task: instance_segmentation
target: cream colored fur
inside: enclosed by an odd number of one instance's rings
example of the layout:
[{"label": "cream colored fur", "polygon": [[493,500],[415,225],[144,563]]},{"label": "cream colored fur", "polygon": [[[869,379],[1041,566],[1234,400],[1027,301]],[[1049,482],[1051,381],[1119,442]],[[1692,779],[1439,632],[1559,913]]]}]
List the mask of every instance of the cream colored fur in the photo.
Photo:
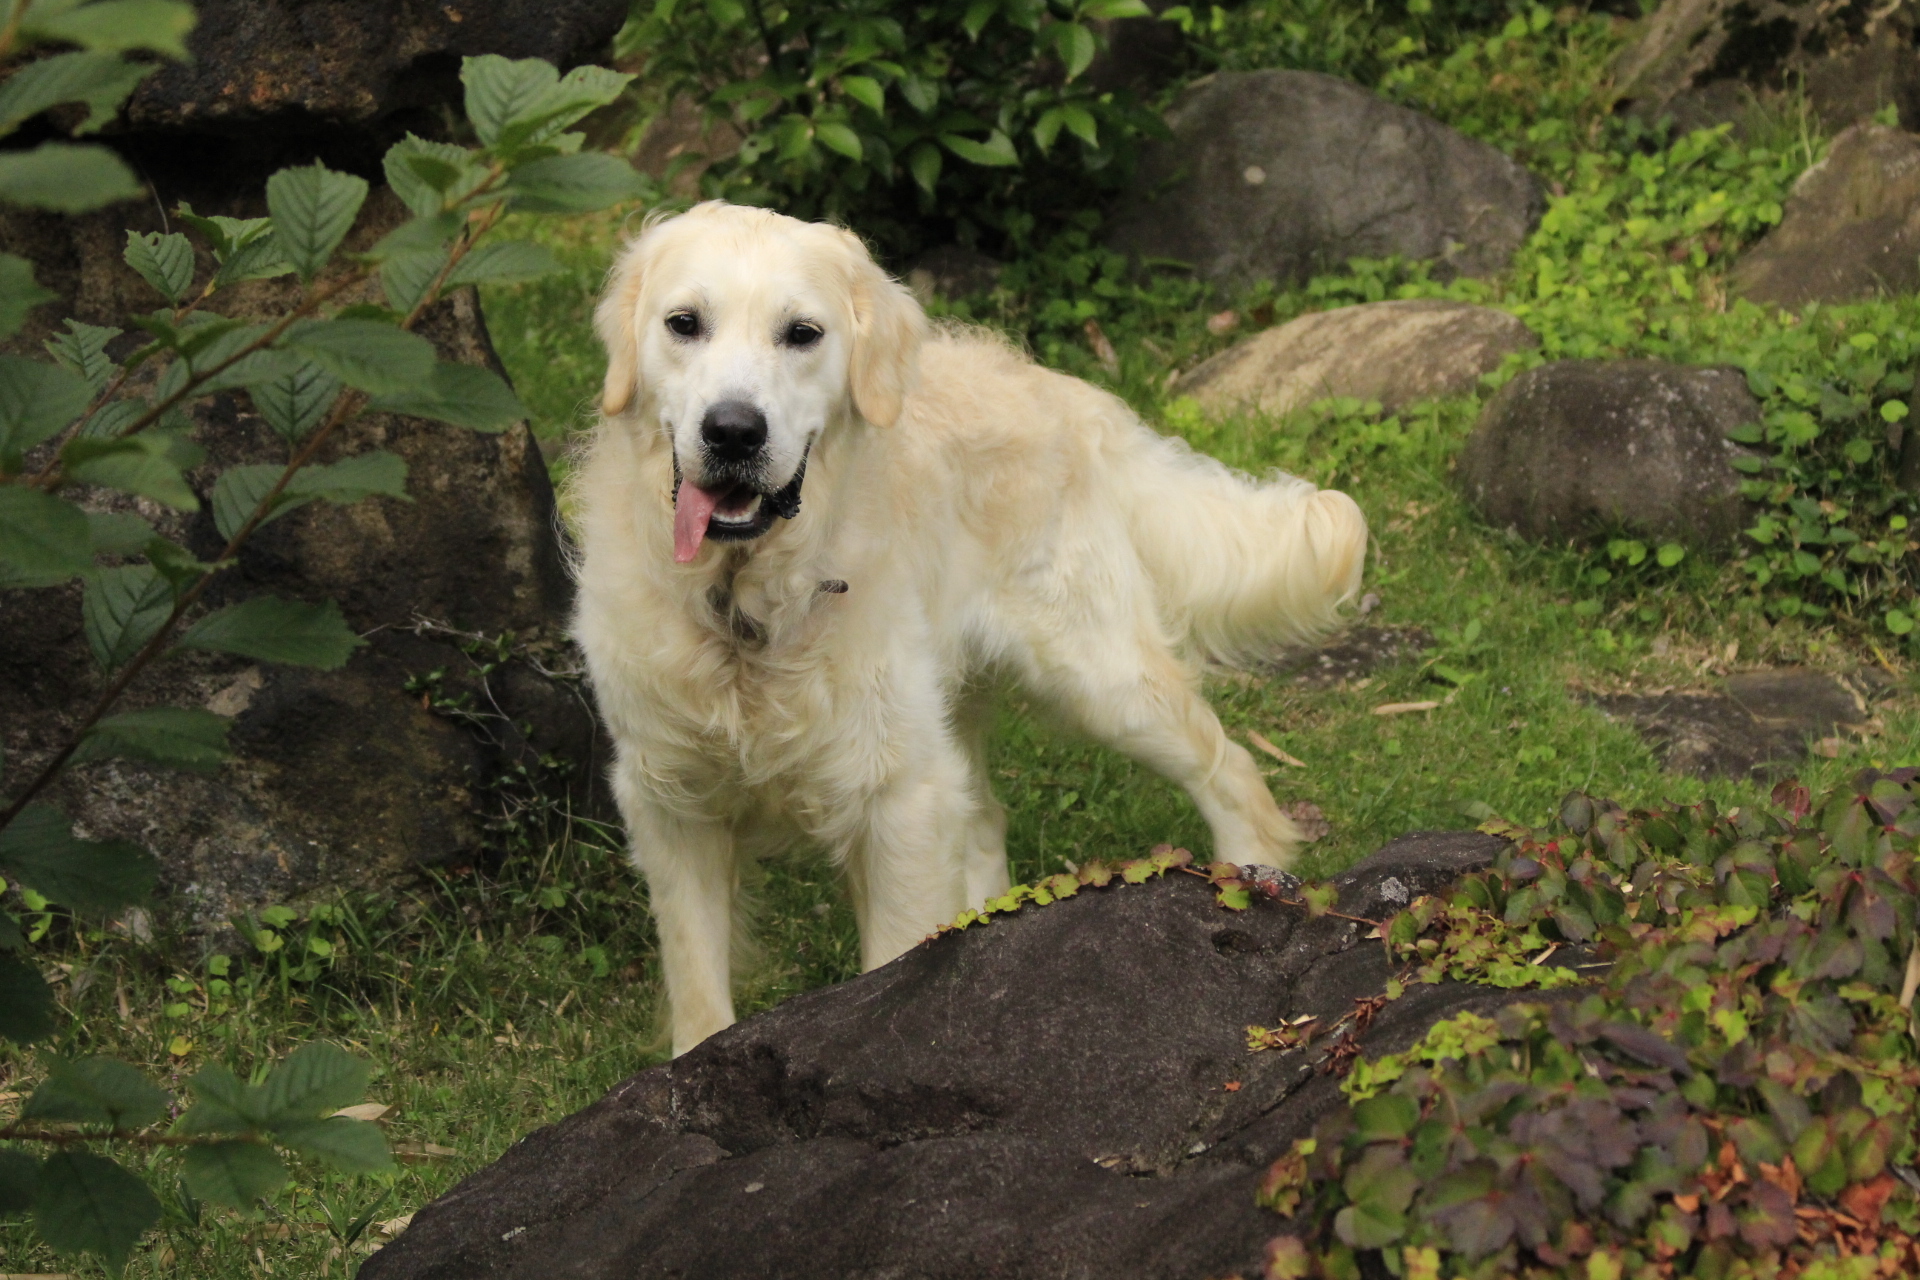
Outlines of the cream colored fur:
[{"label": "cream colored fur", "polygon": [[[619,257],[596,319],[610,356],[601,422],[572,489],[582,540],[576,629],[616,751],[613,784],[658,925],[676,1054],[733,1022],[729,966],[733,903],[746,850],[785,840],[811,840],[837,859],[852,892],[866,968],[883,964],[1008,884],[1003,813],[990,792],[984,740],[991,683],[1007,676],[1066,722],[1184,786],[1211,827],[1217,858],[1285,866],[1299,837],[1245,750],[1227,738],[1197,688],[1193,659],[1322,636],[1359,582],[1367,537],[1362,514],[1347,496],[1283,476],[1259,485],[1149,430],[1115,396],[1036,364],[981,331],[929,328],[920,309],[846,231],[715,203],[648,227]],[[674,452],[690,467],[701,413],[716,397],[749,398],[767,413],[769,457],[795,460],[810,446],[800,514],[750,543],[704,543],[691,564],[673,562]],[[709,339],[676,343],[664,328],[668,310],[695,304],[712,323]],[[774,340],[796,315],[818,322],[826,334],[804,352]]]}]

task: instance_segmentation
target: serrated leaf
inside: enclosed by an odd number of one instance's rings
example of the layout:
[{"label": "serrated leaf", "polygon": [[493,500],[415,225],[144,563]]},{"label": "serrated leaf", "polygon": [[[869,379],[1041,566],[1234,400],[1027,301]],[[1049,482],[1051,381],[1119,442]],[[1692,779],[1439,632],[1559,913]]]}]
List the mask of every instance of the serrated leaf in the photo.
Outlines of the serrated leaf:
[{"label": "serrated leaf", "polygon": [[12,955],[0,954],[0,1037],[18,1044],[33,1043],[51,1036],[55,1028],[53,994],[35,967]]},{"label": "serrated leaf", "polygon": [[93,396],[86,380],[56,365],[9,354],[0,354],[0,467],[9,458],[18,456],[60,431],[82,413]]},{"label": "serrated leaf", "polygon": [[224,1064],[212,1063],[203,1068],[189,1080],[188,1087],[198,1100],[181,1118],[174,1127],[174,1132],[188,1135],[203,1134],[247,1133],[262,1127],[265,1108],[259,1087],[243,1083]]},{"label": "serrated leaf", "polygon": [[43,1082],[34,1090],[21,1111],[22,1118],[59,1123],[99,1125],[117,1129],[139,1129],[165,1116],[171,1097],[130,1064],[101,1056],[79,1059],[56,1059]]},{"label": "serrated leaf", "polygon": [[290,443],[299,441],[326,418],[344,384],[318,363],[309,362],[268,382],[249,386],[248,391],[257,412],[277,434]]},{"label": "serrated leaf", "polygon": [[559,142],[557,135],[596,108],[613,102],[633,79],[633,75],[589,63],[575,68],[542,93],[534,102],[520,109],[500,127],[496,145],[502,152]]},{"label": "serrated leaf", "polygon": [[380,270],[381,285],[389,305],[395,310],[404,314],[412,311],[425,298],[447,262],[449,249],[442,247],[394,254],[383,261]]},{"label": "serrated leaf", "polygon": [[344,1117],[276,1124],[272,1130],[275,1141],[303,1155],[316,1158],[338,1171],[353,1173],[383,1172],[394,1166],[384,1135],[378,1125]]},{"label": "serrated leaf", "polygon": [[506,190],[514,208],[534,212],[565,213],[592,213],[623,201],[641,198],[647,191],[646,181],[626,160],[600,152],[554,156],[520,165],[512,171]]},{"label": "serrated leaf", "polygon": [[40,1162],[23,1151],[10,1148],[0,1148],[0,1220],[23,1216],[31,1211],[33,1190]]},{"label": "serrated leaf", "polygon": [[124,255],[126,262],[168,301],[177,307],[192,284],[195,266],[192,248],[186,236],[179,233],[163,234],[156,232],[142,234],[129,230]]},{"label": "serrated leaf", "polygon": [[216,275],[218,285],[225,286],[251,280],[272,278],[294,272],[294,267],[283,251],[278,237],[270,231],[240,245],[225,260]]},{"label": "serrated leaf", "polygon": [[189,56],[184,41],[198,20],[192,5],[179,0],[95,0],[91,3],[43,3],[32,5],[21,26],[29,36],[78,44],[90,50],[107,53],[146,50],[183,60]]},{"label": "serrated leaf", "polygon": [[106,352],[107,343],[124,332],[117,328],[90,325],[70,318],[65,321],[65,330],[46,340],[43,345],[61,367],[85,381],[93,395],[99,395],[107,386],[118,366]]},{"label": "serrated leaf", "polygon": [[473,164],[473,153],[458,145],[428,141],[409,134],[388,150],[383,160],[383,167],[389,186],[417,218],[435,215],[472,192],[487,176],[486,166]]},{"label": "serrated leaf", "polygon": [[0,563],[13,581],[51,586],[92,568],[92,540],[86,516],[76,505],[50,494],[20,485],[0,485]]},{"label": "serrated leaf", "polygon": [[142,188],[134,173],[118,155],[104,146],[46,142],[30,151],[0,153],[0,202],[64,213],[81,213],[142,195]]},{"label": "serrated leaf", "polygon": [[521,283],[541,278],[563,270],[562,265],[545,246],[530,241],[508,240],[484,244],[465,255],[449,274],[446,283],[447,288],[486,283]]},{"label": "serrated leaf", "polygon": [[82,602],[83,628],[95,658],[104,671],[113,671],[126,663],[154,636],[171,612],[174,592],[165,578],[151,564],[132,564],[96,569],[87,576]]},{"label": "serrated leaf", "polygon": [[75,437],[61,450],[62,463],[69,478],[143,496],[184,511],[198,511],[199,499],[185,480],[184,470],[201,462],[205,453],[185,437],[155,430],[118,438]]},{"label": "serrated leaf", "polygon": [[379,321],[359,319],[320,320],[293,329],[283,341],[284,348],[308,359],[348,385],[375,394],[408,392],[431,378],[436,360],[432,345],[423,338]]},{"label": "serrated leaf", "polygon": [[[408,468],[404,460],[389,452],[376,450],[328,465],[303,467],[292,477],[262,524],[318,497],[344,506],[376,495],[407,499],[404,486]],[[216,526],[223,536],[231,539],[285,471],[282,467],[267,465],[244,465],[228,469],[215,484],[213,504]]]},{"label": "serrated leaf", "polygon": [[75,837],[65,816],[49,805],[38,803],[30,805],[0,832],[0,870],[30,886],[49,899],[85,914],[100,914],[146,900],[157,877],[157,863],[150,853],[129,843],[88,841]]},{"label": "serrated leaf", "polygon": [[317,161],[314,165],[279,170],[267,182],[267,196],[274,238],[281,255],[305,281],[312,279],[324,267],[350,229],[368,193],[368,184],[358,176],[332,171]]},{"label": "serrated leaf", "polygon": [[276,1130],[299,1121],[316,1120],[364,1099],[371,1065],[329,1042],[317,1041],[302,1046],[272,1070],[261,1086],[265,1121]]},{"label": "serrated leaf", "polygon": [[241,1209],[249,1209],[260,1199],[274,1193],[287,1180],[286,1166],[276,1152],[263,1143],[245,1140],[233,1140],[188,1148],[183,1164],[183,1175],[192,1193],[204,1200]]},{"label": "serrated leaf", "polygon": [[0,338],[10,337],[24,326],[27,317],[34,308],[54,299],[57,295],[39,285],[34,277],[32,263],[14,254],[0,252]]},{"label": "serrated leaf", "polygon": [[955,134],[943,134],[940,139],[941,143],[960,158],[977,165],[993,167],[1016,166],[1019,162],[1014,147],[1006,135],[995,129],[984,144]]},{"label": "serrated leaf", "polygon": [[377,396],[368,404],[371,410],[432,419],[480,431],[498,432],[528,416],[510,387],[495,373],[482,367],[439,361],[422,384],[397,392]]},{"label": "serrated leaf", "polygon": [[494,145],[509,122],[534,109],[545,94],[558,84],[558,71],[552,64],[540,59],[509,59],[499,55],[488,54],[463,59],[461,77],[465,89],[464,104],[467,117],[481,141],[488,146]]},{"label": "serrated leaf", "polygon": [[[269,464],[244,464],[227,469],[217,480],[210,498],[216,527],[223,538],[231,540],[266,498],[285,471],[285,467]],[[259,524],[263,525],[312,499],[304,496],[283,490],[275,498],[271,507]]]},{"label": "serrated leaf", "polygon": [[[270,327],[263,323],[227,328],[203,341],[188,342],[191,370],[205,379],[192,392],[197,397],[223,390],[247,387],[288,375],[299,366],[299,358],[286,351],[253,347],[263,339]],[[163,382],[159,390],[163,396],[179,389]]]},{"label": "serrated leaf", "polygon": [[160,1217],[161,1207],[143,1181],[108,1158],[82,1151],[63,1150],[48,1158],[40,1167],[34,1193],[34,1223],[42,1239],[62,1252],[85,1252],[100,1255],[114,1274],[119,1275],[138,1240]]},{"label": "serrated leaf", "polygon": [[214,773],[228,756],[227,737],[229,722],[226,718],[196,707],[158,707],[106,717],[89,730],[71,759],[74,764],[109,758],[130,758],[201,773]]},{"label": "serrated leaf", "polygon": [[262,661],[331,669],[342,666],[356,649],[365,643],[346,624],[335,601],[314,605],[265,595],[218,610],[194,623],[179,639],[184,647],[236,654]]},{"label": "serrated leaf", "polygon": [[8,133],[33,116],[62,103],[79,103],[88,106],[87,118],[71,132],[82,134],[93,132],[112,119],[127,96],[145,77],[159,68],[153,64],[135,64],[107,53],[80,51],[56,55],[18,66],[0,87],[0,133]]}]

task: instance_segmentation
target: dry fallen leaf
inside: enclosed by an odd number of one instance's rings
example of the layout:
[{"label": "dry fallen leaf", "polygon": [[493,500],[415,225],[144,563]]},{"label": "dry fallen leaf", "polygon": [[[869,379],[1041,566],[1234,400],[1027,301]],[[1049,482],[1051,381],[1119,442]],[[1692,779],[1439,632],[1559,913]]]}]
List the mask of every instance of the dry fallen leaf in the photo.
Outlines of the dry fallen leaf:
[{"label": "dry fallen leaf", "polygon": [[377,1226],[381,1233],[391,1238],[399,1235],[409,1226],[414,1215],[410,1213],[396,1218],[378,1223]]},{"label": "dry fallen leaf", "polygon": [[1248,738],[1252,745],[1263,752],[1287,765],[1304,768],[1305,762],[1293,756],[1257,732],[1249,730]]},{"label": "dry fallen leaf", "polygon": [[1842,755],[1846,747],[1844,740],[1838,737],[1828,737],[1820,740],[1812,745],[1811,750],[1813,754],[1830,759],[1837,758]]},{"label": "dry fallen leaf", "polygon": [[1230,309],[1209,316],[1206,322],[1206,326],[1209,332],[1217,336],[1231,332],[1240,325],[1240,317],[1236,311]]},{"label": "dry fallen leaf", "polygon": [[391,1105],[374,1102],[366,1102],[337,1110],[332,1115],[361,1121],[374,1122],[389,1114],[393,1109]]},{"label": "dry fallen leaf", "polygon": [[1242,1082],[1237,1080],[1225,1082],[1222,1087],[1225,1091],[1232,1092],[1238,1092],[1242,1087]]},{"label": "dry fallen leaf", "polygon": [[1088,318],[1083,327],[1093,352],[1104,370],[1110,374],[1117,374],[1119,370],[1119,362],[1117,352],[1096,319]]},{"label": "dry fallen leaf", "polygon": [[1387,716],[1430,711],[1442,705],[1438,700],[1425,700],[1423,701],[1383,704],[1372,708],[1372,715]]},{"label": "dry fallen leaf", "polygon": [[426,1160],[448,1158],[458,1154],[456,1149],[416,1139],[411,1139],[393,1143],[391,1149],[394,1157],[404,1163],[416,1163]]}]

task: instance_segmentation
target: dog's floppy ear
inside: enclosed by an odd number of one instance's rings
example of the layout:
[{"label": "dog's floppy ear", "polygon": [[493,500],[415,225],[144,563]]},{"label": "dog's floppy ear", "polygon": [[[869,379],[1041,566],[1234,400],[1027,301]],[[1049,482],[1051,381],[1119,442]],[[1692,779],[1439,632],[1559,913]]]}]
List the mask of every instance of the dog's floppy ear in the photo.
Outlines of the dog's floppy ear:
[{"label": "dog's floppy ear", "polygon": [[608,417],[619,414],[632,402],[638,389],[638,336],[635,330],[635,315],[642,286],[641,254],[643,237],[629,244],[619,257],[609,276],[608,286],[595,311],[595,327],[606,349],[608,360],[601,401],[601,412]]},{"label": "dog's floppy ear", "polygon": [[876,426],[891,426],[898,418],[916,375],[919,349],[926,336],[927,324],[924,312],[907,288],[886,275],[854,234],[843,232],[853,262],[851,286],[854,326],[850,368],[850,381],[854,404],[863,419]]}]

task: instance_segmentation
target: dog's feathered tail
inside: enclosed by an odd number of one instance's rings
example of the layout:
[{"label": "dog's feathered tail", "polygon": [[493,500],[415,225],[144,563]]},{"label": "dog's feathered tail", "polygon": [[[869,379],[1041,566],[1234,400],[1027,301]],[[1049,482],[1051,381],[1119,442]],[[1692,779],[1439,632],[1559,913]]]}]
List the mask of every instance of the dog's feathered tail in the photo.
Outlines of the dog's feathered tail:
[{"label": "dog's feathered tail", "polygon": [[1134,543],[1157,588],[1168,623],[1211,659],[1232,663],[1290,646],[1316,642],[1339,626],[1339,610],[1359,590],[1368,537],[1364,514],[1349,496],[1281,473],[1259,483],[1170,438],[1148,437],[1136,457],[1131,520]]}]

